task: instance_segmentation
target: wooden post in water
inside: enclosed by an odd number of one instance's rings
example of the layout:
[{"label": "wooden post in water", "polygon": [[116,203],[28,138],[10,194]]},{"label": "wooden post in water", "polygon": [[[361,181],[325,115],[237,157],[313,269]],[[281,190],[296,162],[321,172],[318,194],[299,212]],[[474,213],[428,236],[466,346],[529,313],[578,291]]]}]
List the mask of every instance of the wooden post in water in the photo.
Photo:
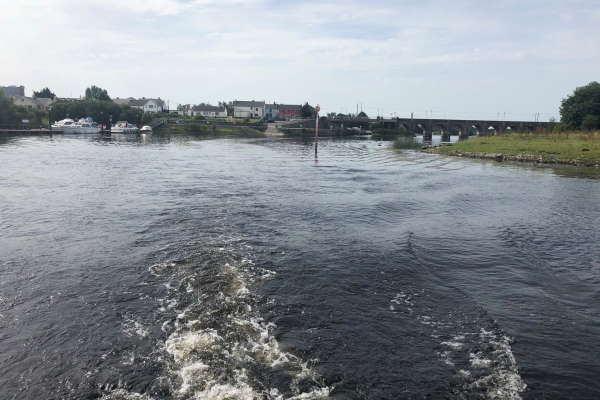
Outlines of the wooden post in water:
[{"label": "wooden post in water", "polygon": [[315,160],[319,159],[318,158],[318,149],[319,129],[319,115],[320,107],[318,104],[315,109],[316,113],[315,132]]}]

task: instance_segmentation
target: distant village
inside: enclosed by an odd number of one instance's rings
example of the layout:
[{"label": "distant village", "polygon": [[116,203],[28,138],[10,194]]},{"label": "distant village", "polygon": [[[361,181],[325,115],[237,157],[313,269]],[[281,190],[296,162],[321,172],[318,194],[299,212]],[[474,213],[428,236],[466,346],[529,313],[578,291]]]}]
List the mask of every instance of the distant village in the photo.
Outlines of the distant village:
[{"label": "distant village", "polygon": [[[162,113],[167,112],[187,117],[226,118],[233,118],[279,120],[289,120],[299,118],[301,114],[302,104],[290,104],[268,103],[264,101],[244,101],[236,100],[228,102],[221,102],[217,105],[202,103],[194,105],[188,104],[178,106],[176,110],[170,110],[166,102],[160,98],[112,98],[113,102],[140,110],[146,113]],[[5,95],[12,100],[13,104],[34,110],[48,111],[56,101],[80,101],[84,98],[69,98],[61,97],[47,98],[31,96],[25,96],[25,86],[0,86]]]}]

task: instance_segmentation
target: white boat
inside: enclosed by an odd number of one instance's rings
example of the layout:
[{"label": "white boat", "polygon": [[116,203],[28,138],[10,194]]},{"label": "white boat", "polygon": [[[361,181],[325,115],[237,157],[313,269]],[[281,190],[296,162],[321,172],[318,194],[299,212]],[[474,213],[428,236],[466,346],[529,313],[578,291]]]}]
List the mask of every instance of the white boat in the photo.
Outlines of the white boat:
[{"label": "white boat", "polygon": [[113,125],[111,129],[111,133],[133,134],[138,133],[139,131],[138,127],[136,125],[128,123],[127,121],[120,121]]},{"label": "white boat", "polygon": [[152,127],[145,125],[147,126],[143,126],[140,130],[140,133],[143,133],[148,134],[153,132]]},{"label": "white boat", "polygon": [[90,118],[83,118],[78,121],[74,121],[73,119],[67,118],[50,125],[52,130],[61,131],[64,133],[87,134],[98,134],[101,130],[97,123],[96,123]]}]

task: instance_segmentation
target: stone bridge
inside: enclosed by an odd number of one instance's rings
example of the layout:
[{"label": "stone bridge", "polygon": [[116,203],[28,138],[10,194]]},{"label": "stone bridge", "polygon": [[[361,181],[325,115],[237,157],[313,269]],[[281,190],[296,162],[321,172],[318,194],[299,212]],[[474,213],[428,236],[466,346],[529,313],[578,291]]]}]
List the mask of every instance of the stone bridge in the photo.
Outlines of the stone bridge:
[{"label": "stone bridge", "polygon": [[336,127],[360,127],[366,129],[375,124],[379,123],[385,128],[397,129],[402,128],[417,135],[423,135],[425,140],[430,140],[434,132],[447,137],[451,135],[457,135],[461,137],[467,137],[473,135],[492,135],[497,133],[514,132],[528,132],[549,127],[547,122],[519,121],[476,120],[436,119],[410,118],[381,119],[353,118],[337,118],[330,121],[330,124]]}]

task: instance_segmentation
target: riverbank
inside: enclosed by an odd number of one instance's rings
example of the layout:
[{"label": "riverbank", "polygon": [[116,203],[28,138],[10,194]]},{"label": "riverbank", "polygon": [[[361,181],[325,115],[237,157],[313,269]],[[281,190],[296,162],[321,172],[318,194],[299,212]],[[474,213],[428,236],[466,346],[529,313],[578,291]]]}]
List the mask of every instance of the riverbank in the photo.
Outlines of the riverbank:
[{"label": "riverbank", "polygon": [[41,129],[0,129],[0,136],[24,136],[41,135],[45,135],[60,134],[64,132],[60,131],[54,130],[39,128]]},{"label": "riverbank", "polygon": [[527,133],[521,134],[517,133],[499,136],[490,136],[473,138],[452,144],[429,148],[424,150],[425,152],[481,159],[492,159],[498,161],[514,161],[534,163],[574,165],[579,166],[600,167],[600,132],[565,132],[561,133]]},{"label": "riverbank", "polygon": [[266,137],[265,133],[255,128],[244,126],[211,125],[195,123],[193,124],[174,124],[166,125],[154,131],[157,132],[175,134],[184,134],[211,137],[229,137],[252,138],[259,138]]}]

